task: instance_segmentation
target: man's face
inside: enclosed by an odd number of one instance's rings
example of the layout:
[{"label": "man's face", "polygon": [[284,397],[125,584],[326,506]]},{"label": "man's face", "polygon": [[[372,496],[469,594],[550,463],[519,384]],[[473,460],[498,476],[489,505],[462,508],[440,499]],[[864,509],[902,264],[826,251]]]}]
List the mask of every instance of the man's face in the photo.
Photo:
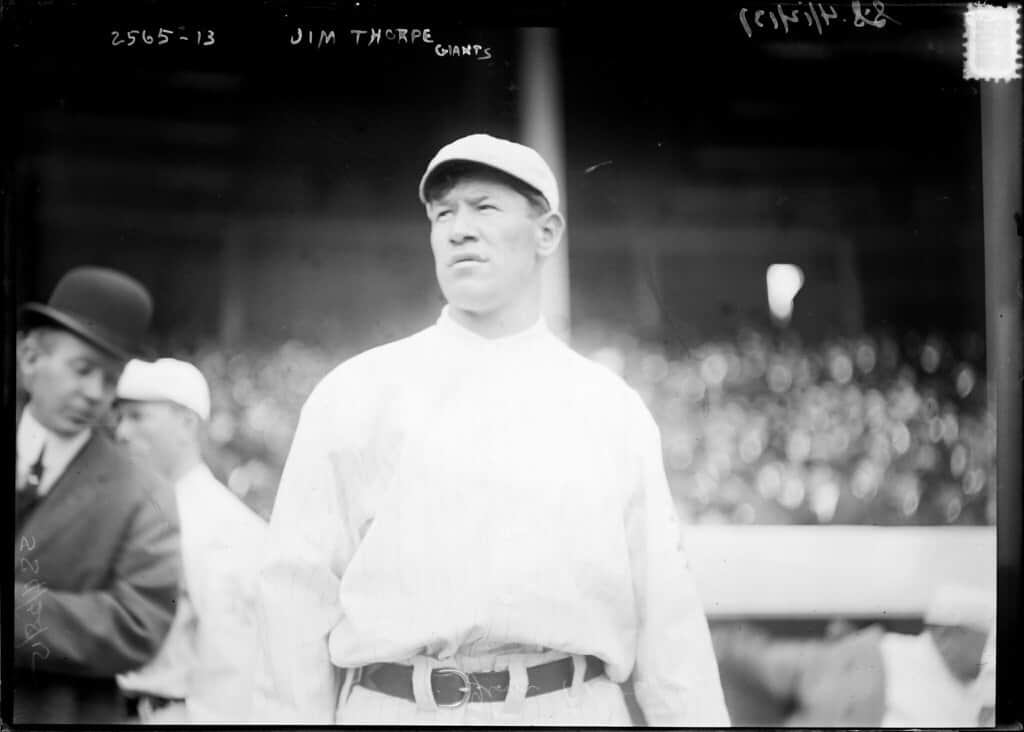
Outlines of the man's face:
[{"label": "man's face", "polygon": [[544,215],[539,216],[533,211],[527,198],[512,188],[485,175],[465,175],[444,195],[426,206],[431,225],[431,243],[438,281],[447,301],[454,307],[469,312],[481,314],[497,311],[523,297],[540,273],[539,262],[545,236]]},{"label": "man's face", "polygon": [[168,402],[154,401],[122,401],[117,405],[118,419],[115,435],[118,441],[127,446],[129,450],[140,457],[161,475],[172,476],[182,450],[187,443],[187,420],[181,409]]},{"label": "man's face", "polygon": [[42,425],[58,435],[70,437],[96,424],[109,410],[113,401],[117,382],[124,365],[123,361],[101,350],[70,332],[53,329],[31,331],[18,345],[18,359],[24,385],[31,397],[30,410]]},{"label": "man's face", "polygon": [[976,629],[958,626],[937,626],[929,626],[929,631],[940,654],[952,673],[962,681],[966,682],[976,678],[980,670],[981,661],[987,639],[987,633]]}]

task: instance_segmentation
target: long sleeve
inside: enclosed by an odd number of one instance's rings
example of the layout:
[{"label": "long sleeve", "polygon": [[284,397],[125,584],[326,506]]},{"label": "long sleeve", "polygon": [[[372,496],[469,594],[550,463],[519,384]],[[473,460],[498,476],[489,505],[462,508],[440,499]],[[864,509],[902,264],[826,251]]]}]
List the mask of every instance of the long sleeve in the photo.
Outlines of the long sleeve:
[{"label": "long sleeve", "polygon": [[[256,577],[251,565],[259,560],[265,531],[243,531],[235,523],[226,537],[210,546],[201,556],[195,557],[194,566],[189,568],[191,599],[199,620],[196,669],[192,676],[188,701],[189,715],[192,720],[215,723],[243,723],[249,720],[253,696],[252,677],[259,650],[253,606],[256,596]],[[253,524],[260,520],[253,516]]]},{"label": "long sleeve", "polygon": [[15,582],[15,627],[26,629],[26,639],[31,629],[37,629],[46,649],[45,655],[32,642],[14,643],[14,666],[42,671],[99,677],[111,676],[140,667],[155,654],[170,628],[179,586],[180,568],[178,522],[173,500],[160,502],[161,492],[155,492],[149,499],[140,501],[130,523],[115,565],[111,585],[103,590],[78,592],[48,589],[38,592],[20,582]]},{"label": "long sleeve", "polygon": [[270,522],[267,546],[257,585],[257,623],[260,651],[256,669],[252,721],[266,723],[333,724],[342,677],[341,671],[331,664],[327,636],[340,619],[339,588],[349,544],[341,511],[340,486],[325,442],[334,430],[327,403],[319,401],[320,390],[315,390],[304,406],[283,473]]},{"label": "long sleeve", "polygon": [[671,498],[664,470],[658,429],[646,408],[641,406],[636,417],[628,422],[633,428],[640,485],[636,487],[627,510],[627,533],[639,623],[635,675],[636,695],[648,725],[729,726],[729,720],[707,622],[682,545],[678,517]]}]

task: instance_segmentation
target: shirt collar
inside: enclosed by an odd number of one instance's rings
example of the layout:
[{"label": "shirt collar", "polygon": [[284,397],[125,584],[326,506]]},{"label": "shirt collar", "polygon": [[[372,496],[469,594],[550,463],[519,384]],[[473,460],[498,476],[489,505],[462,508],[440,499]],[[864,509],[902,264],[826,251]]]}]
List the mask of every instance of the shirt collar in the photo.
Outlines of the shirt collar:
[{"label": "shirt collar", "polygon": [[449,306],[445,304],[436,323],[438,330],[446,336],[468,348],[475,348],[483,350],[503,351],[536,345],[552,336],[551,332],[543,315],[540,315],[534,323],[525,329],[509,335],[493,338],[483,336],[458,323],[451,315]]},{"label": "shirt collar", "polygon": [[88,428],[70,437],[65,437],[52,432],[35,418],[29,401],[23,410],[18,425],[16,438],[17,460],[17,475],[24,475],[32,464],[37,460],[44,445],[47,449],[43,455],[43,480],[38,491],[44,495],[61,475],[67,466],[89,440],[92,434],[92,429]]},{"label": "shirt collar", "polygon": [[33,415],[30,406],[26,405],[23,411],[17,428],[16,445],[19,463],[26,461],[30,463],[36,460],[42,447],[48,440],[49,432]]},{"label": "shirt collar", "polygon": [[176,483],[176,487],[184,488],[203,484],[206,480],[206,478],[212,474],[206,464],[200,460],[180,477]]}]

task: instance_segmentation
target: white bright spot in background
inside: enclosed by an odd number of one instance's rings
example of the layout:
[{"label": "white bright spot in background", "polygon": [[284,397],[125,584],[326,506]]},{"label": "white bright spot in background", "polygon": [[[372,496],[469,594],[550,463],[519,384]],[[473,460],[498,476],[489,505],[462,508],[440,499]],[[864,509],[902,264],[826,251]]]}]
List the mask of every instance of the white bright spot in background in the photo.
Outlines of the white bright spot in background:
[{"label": "white bright spot in background", "polygon": [[592,354],[591,359],[608,368],[619,376],[623,375],[626,367],[625,358],[621,351],[613,347],[605,347],[598,350]]},{"label": "white bright spot in background", "polygon": [[793,310],[793,300],[804,284],[805,279],[803,271],[800,267],[790,264],[773,264],[768,267],[766,276],[769,307],[773,317],[778,321],[785,323],[791,318]]}]

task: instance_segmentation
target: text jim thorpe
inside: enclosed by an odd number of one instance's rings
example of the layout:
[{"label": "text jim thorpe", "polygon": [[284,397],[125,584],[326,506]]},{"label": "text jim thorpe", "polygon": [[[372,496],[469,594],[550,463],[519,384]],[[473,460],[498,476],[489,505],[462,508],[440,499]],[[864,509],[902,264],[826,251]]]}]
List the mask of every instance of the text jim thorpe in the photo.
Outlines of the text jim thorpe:
[{"label": "text jim thorpe", "polygon": [[[472,57],[482,61],[492,58],[490,48],[479,44],[444,44],[435,41],[430,28],[370,28],[368,29],[352,29],[348,31],[355,45],[373,46],[386,44],[433,45],[436,56]],[[319,48],[326,46],[334,46],[337,42],[337,35],[334,29],[313,29],[297,27],[289,39],[291,46],[303,46]]]}]

